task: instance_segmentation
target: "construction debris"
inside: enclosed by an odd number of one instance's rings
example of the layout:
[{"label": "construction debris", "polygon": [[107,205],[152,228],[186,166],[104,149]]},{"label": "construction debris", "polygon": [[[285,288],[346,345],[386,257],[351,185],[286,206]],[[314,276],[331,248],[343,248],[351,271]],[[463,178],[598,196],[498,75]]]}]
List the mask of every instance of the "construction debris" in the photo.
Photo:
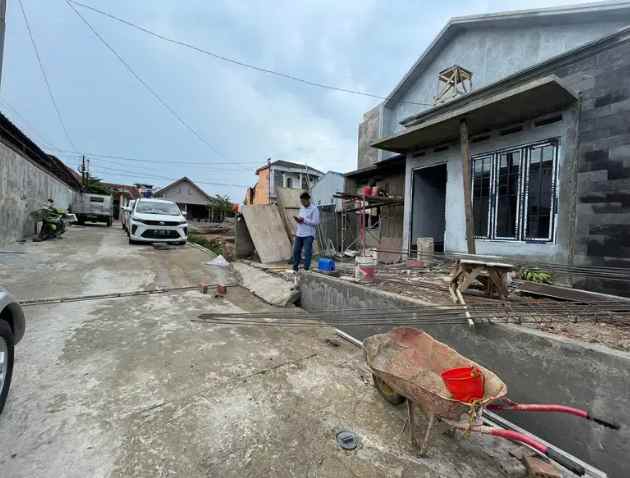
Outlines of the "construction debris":
[{"label": "construction debris", "polygon": [[285,307],[298,301],[300,294],[298,289],[294,287],[292,282],[289,282],[275,275],[270,274],[260,269],[243,263],[238,262],[233,264],[234,268],[240,276],[240,281],[241,285],[249,290],[255,295],[269,304],[278,306]]},{"label": "construction debris", "polygon": [[291,244],[277,205],[272,204],[270,205],[263,205],[243,206],[241,211],[250,236],[256,251],[262,263],[269,263],[288,260],[291,256],[292,252]]}]

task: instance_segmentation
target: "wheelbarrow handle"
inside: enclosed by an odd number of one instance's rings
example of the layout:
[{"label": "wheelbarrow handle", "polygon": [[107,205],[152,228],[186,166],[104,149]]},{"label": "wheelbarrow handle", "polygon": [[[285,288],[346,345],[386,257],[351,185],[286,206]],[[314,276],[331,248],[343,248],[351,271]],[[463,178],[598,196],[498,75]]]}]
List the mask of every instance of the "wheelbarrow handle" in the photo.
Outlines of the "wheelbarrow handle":
[{"label": "wheelbarrow handle", "polygon": [[554,404],[522,404],[510,401],[504,403],[490,404],[486,408],[495,411],[508,410],[513,411],[536,412],[554,412],[570,414],[582,418],[593,421],[603,426],[616,430],[620,430],[620,424],[594,416],[589,412],[585,410],[567,406]]},{"label": "wheelbarrow handle", "polygon": [[586,472],[583,466],[579,465],[560,453],[532,437],[521,433],[510,430],[505,430],[496,428],[492,428],[489,434],[525,444],[531,447],[551,459],[555,461],[575,474],[582,477]]}]

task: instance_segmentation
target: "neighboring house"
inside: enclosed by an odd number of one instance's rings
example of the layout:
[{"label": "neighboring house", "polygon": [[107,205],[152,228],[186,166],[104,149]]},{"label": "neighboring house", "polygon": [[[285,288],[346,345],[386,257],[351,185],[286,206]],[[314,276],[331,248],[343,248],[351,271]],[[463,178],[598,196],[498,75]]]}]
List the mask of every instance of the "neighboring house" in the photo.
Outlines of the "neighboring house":
[{"label": "neighboring house", "polygon": [[321,206],[330,206],[334,205],[336,210],[341,210],[341,200],[333,196],[337,193],[345,191],[345,175],[341,173],[333,171],[328,171],[317,181],[310,191],[311,195],[311,201],[314,205]]},{"label": "neighboring house", "polygon": [[75,193],[82,186],[73,174],[71,169],[54,156],[45,153],[18,128],[9,121],[4,115],[0,114],[0,246],[6,246],[31,235],[34,231],[34,225],[30,213],[48,205],[47,200],[53,198],[55,207],[65,209],[71,204]]},{"label": "neighboring house", "polygon": [[211,197],[187,177],[183,177],[153,193],[153,197],[169,200],[175,202],[187,219],[191,220],[206,221],[214,219],[210,205],[214,201]]},{"label": "neighboring house", "polygon": [[[414,249],[418,237],[430,236],[447,251],[466,252],[460,124],[465,119],[469,129],[475,239],[477,254],[513,256],[559,263],[622,266],[630,264],[630,189],[630,28],[630,1],[456,18],[451,20],[384,102],[366,114],[360,127],[359,150],[359,172],[373,166],[375,175],[389,162],[404,162],[405,196],[402,249]],[[467,91],[447,95],[434,103],[441,79],[456,69],[471,76]],[[578,286],[622,292],[621,282],[590,279],[579,282]]]},{"label": "neighboring house", "polygon": [[276,188],[281,187],[289,189],[297,189],[310,190],[323,174],[322,172],[306,165],[279,160],[271,162],[264,166],[257,169],[255,174],[259,177],[256,185],[252,188],[248,188],[245,199],[245,204],[267,204],[275,202],[277,199]]}]

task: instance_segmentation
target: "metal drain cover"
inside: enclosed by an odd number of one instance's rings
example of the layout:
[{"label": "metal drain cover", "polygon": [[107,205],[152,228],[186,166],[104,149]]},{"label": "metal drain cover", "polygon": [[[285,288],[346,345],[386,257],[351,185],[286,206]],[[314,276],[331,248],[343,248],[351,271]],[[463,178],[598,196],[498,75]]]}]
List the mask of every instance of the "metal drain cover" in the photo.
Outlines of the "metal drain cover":
[{"label": "metal drain cover", "polygon": [[339,447],[346,450],[353,450],[357,448],[359,441],[358,437],[355,433],[348,431],[342,431],[336,434],[336,440]]}]

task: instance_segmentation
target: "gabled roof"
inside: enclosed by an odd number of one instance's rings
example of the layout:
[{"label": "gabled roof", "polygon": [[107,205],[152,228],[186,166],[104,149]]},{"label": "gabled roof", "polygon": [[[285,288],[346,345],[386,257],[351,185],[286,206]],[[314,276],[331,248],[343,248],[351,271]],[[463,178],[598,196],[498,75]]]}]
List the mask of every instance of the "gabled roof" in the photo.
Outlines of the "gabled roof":
[{"label": "gabled roof", "polygon": [[[271,166],[276,166],[288,168],[292,168],[305,170],[308,166],[308,171],[311,172],[318,173],[323,175],[324,173],[312,167],[307,165],[280,160],[277,160],[270,163]],[[265,169],[270,165],[265,165],[255,170],[257,175],[261,170]]]},{"label": "gabled roof", "polygon": [[189,184],[197,190],[201,194],[210,202],[215,200],[211,197],[191,180],[185,176],[181,178],[160,189],[153,194],[157,195],[161,194],[177,185],[185,182]]},{"label": "gabled roof", "polygon": [[601,21],[618,19],[620,14],[630,15],[630,1],[609,2],[586,3],[577,5],[527,10],[522,10],[470,16],[453,17],[439,33],[411,68],[404,76],[384,101],[386,106],[396,101],[418,77],[427,65],[431,63],[448,43],[458,34],[463,31],[483,27],[508,27],[512,25],[520,25],[569,24],[597,20]]}]

